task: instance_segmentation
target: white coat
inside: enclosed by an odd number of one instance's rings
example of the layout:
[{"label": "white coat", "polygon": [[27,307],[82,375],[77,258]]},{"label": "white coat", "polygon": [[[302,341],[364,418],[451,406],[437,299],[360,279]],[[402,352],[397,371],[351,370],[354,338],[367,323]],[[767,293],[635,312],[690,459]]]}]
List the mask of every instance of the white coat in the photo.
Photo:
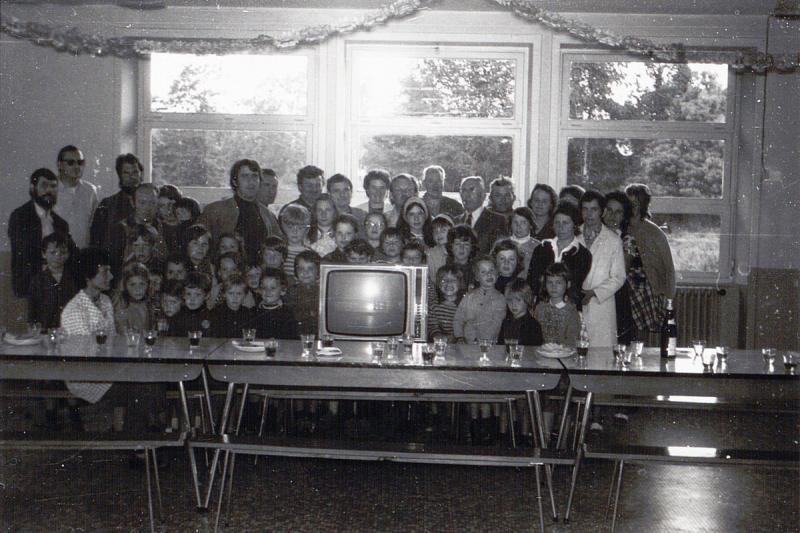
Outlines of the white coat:
[{"label": "white coat", "polygon": [[589,249],[592,255],[591,268],[583,283],[583,290],[593,290],[595,294],[587,305],[583,305],[583,318],[587,328],[591,347],[610,347],[617,343],[616,310],[614,294],[624,285],[626,277],[622,242],[620,238],[614,231],[603,225],[600,232]]}]

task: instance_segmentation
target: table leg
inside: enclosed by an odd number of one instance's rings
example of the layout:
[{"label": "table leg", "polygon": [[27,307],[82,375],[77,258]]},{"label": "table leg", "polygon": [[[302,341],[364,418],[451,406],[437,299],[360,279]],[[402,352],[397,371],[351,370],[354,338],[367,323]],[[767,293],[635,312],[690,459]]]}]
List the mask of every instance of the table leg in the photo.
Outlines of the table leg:
[{"label": "table leg", "polygon": [[[224,431],[227,427],[228,420],[236,384],[232,382],[228,384],[224,406],[219,428],[220,428],[220,434],[224,434]],[[209,470],[209,476],[208,487],[202,508],[207,509],[209,505],[219,458],[220,450],[216,449],[213,457],[211,466]],[[228,456],[226,452],[226,466]],[[224,486],[224,475],[223,477],[222,485]]]},{"label": "table leg", "polygon": [[540,465],[536,464],[534,467],[535,471],[536,485],[536,494],[538,509],[540,528],[543,533],[545,532],[545,527],[543,514],[542,497],[541,492]]},{"label": "table leg", "polygon": [[564,520],[565,524],[569,523],[569,517],[579,470],[579,468],[583,453],[583,448],[593,394],[594,393],[588,392],[586,398],[584,408],[584,415],[581,421],[580,430],[579,434],[575,461],[565,515]]},{"label": "table leg", "polygon": [[163,523],[164,518],[163,505],[161,493],[160,479],[158,469],[158,464],[156,452],[156,448],[153,448],[149,451],[152,455],[152,461],[155,485],[156,490],[157,502],[157,506],[159,518]]},{"label": "table leg", "polygon": [[[547,448],[544,436],[544,424],[541,403],[541,399],[538,390],[528,391],[529,409],[530,407],[530,401],[532,396],[535,415],[538,423],[532,427],[532,431],[538,432],[539,441],[542,449]],[[554,499],[552,479],[552,472],[551,465],[545,463],[545,476],[551,503],[552,517],[554,522],[558,522],[558,513]]]},{"label": "table leg", "polygon": [[611,529],[611,533],[615,532],[615,525],[617,513],[617,509],[619,500],[619,495],[622,482],[623,474],[624,461],[620,459],[619,464],[619,471],[617,481],[613,512],[612,519]]},{"label": "table leg", "polygon": [[573,390],[571,385],[569,385],[566,393],[564,406],[562,412],[556,446],[556,449],[560,450],[562,446],[562,442],[565,435],[566,423],[567,419]]},{"label": "table leg", "polygon": [[147,487],[148,507],[149,513],[150,529],[151,533],[155,532],[154,514],[152,498],[151,475],[151,471],[150,450],[145,448],[145,459],[146,479]]},{"label": "table leg", "polygon": [[[226,509],[226,515],[229,516],[230,512],[232,498],[233,480],[235,465],[236,454],[232,452],[230,454],[230,471],[227,482],[228,484],[228,493],[229,497]],[[247,399],[249,387],[249,384],[245,383],[243,387],[242,397],[234,431],[235,436],[239,434]],[[220,482],[226,483],[225,475]]]},{"label": "table leg", "polygon": [[211,430],[211,434],[216,434],[216,431],[212,406],[210,390],[208,382],[207,371],[206,371],[205,364],[201,369],[201,376],[205,399],[207,409],[209,418],[209,422]]},{"label": "table leg", "polygon": [[[214,528],[215,533],[219,530],[219,521],[221,513],[222,505],[225,489],[225,481],[227,474],[228,465],[229,463],[230,453],[226,450],[224,459],[222,477],[220,485],[220,492],[218,501],[216,514]],[[208,489],[211,490],[211,484]]]},{"label": "table leg", "polygon": [[[203,509],[208,505],[204,506],[201,499],[198,474],[198,470],[194,453],[191,447],[187,445],[187,451],[189,458],[194,490],[198,509]],[[184,421],[184,428],[187,433],[191,432],[191,422],[188,407],[188,403],[185,390],[185,386],[181,380],[178,384]]]}]

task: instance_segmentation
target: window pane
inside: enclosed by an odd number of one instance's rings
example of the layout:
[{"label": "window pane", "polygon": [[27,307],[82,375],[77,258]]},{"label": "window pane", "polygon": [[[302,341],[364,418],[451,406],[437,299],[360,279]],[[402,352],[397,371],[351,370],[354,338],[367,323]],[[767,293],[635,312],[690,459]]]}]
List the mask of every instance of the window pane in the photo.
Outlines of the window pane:
[{"label": "window pane", "polygon": [[728,65],[627,62],[572,62],[570,73],[570,118],[580,120],[635,120],[658,121],[687,121],[721,123],[726,121]]},{"label": "window pane", "polygon": [[245,158],[254,159],[264,167],[274,169],[279,177],[292,175],[306,163],[306,133],[293,131],[232,131],[208,130],[153,129],[151,137],[152,163],[152,178],[155,183],[171,183],[177,185],[220,187],[229,187],[229,170],[235,161]]},{"label": "window pane", "polygon": [[173,113],[269,114],[286,115],[305,115],[307,111],[307,79],[308,61],[306,56],[259,55],[198,56],[183,54],[152,54],[150,66],[151,111]]},{"label": "window pane", "polygon": [[516,61],[500,59],[414,58],[363,54],[356,57],[354,88],[358,94],[357,114],[366,117],[421,116],[438,117],[484,118],[509,118],[514,117]]},{"label": "window pane", "polygon": [[717,272],[719,268],[720,244],[721,224],[719,215],[673,214],[653,214],[653,221],[660,226],[666,233],[671,249],[676,271]]},{"label": "window pane", "polygon": [[361,153],[359,161],[361,175],[371,168],[385,168],[392,174],[407,172],[419,177],[426,166],[433,164],[441,165],[446,171],[445,191],[454,192],[458,191],[461,178],[472,175],[481,175],[487,183],[501,174],[509,177],[512,172],[512,151],[513,143],[511,137],[497,136],[374,135],[361,137]]},{"label": "window pane", "polygon": [[654,196],[666,196],[708,198],[722,198],[724,140],[708,140],[696,141],[677,139],[570,138],[568,142],[568,183],[597,188],[603,192],[614,190],[632,182],[646,183],[650,188]]}]

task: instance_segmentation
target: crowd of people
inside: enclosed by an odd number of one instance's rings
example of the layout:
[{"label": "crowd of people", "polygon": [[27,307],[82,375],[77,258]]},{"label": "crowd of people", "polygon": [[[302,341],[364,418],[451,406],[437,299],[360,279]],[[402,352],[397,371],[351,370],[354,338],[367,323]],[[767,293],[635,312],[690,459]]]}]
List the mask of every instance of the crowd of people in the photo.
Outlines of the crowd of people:
[{"label": "crowd of people", "polygon": [[[44,167],[30,174],[30,200],[12,212],[9,223],[14,294],[28,300],[28,319],[45,329],[60,328],[67,334],[161,329],[161,334],[181,336],[195,330],[212,337],[238,336],[243,326],[254,327],[259,337],[293,338],[317,330],[319,266],[323,262],[427,265],[429,278],[428,335],[445,335],[453,342],[518,339],[520,344],[556,343],[575,346],[582,331],[591,346],[610,346],[656,330],[675,288],[674,266],[665,234],[649,218],[650,190],[640,183],[605,194],[570,184],[558,193],[547,184],[536,183],[525,206],[517,207],[513,181],[501,176],[487,184],[481,176],[465,176],[460,183],[461,202],[444,195],[445,169],[434,164],[423,169],[421,181],[408,172],[395,175],[381,169],[370,170],[362,179],[368,202],[352,206],[353,182],[338,172],[326,179],[324,170],[310,164],[296,171],[298,198],[282,206],[274,205],[279,177],[250,158],[234,162],[230,171],[231,196],[202,207],[171,184],[158,186],[142,181],[143,166],[135,154],[121,154],[116,161],[119,191],[99,202],[96,187],[82,178],[86,157],[73,145],[62,147],[57,156],[57,174]],[[74,395],[94,402],[105,393],[94,384],[71,384]]]}]

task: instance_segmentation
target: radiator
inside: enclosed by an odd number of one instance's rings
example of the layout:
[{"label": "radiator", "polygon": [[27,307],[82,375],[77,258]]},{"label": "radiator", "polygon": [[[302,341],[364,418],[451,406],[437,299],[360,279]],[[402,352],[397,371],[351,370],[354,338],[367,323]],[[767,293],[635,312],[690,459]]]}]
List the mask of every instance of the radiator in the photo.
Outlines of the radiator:
[{"label": "radiator", "polygon": [[707,345],[714,346],[718,345],[720,340],[720,296],[716,288],[698,287],[678,287],[675,303],[675,310],[678,327],[678,346],[689,346],[693,339],[706,339]]}]

